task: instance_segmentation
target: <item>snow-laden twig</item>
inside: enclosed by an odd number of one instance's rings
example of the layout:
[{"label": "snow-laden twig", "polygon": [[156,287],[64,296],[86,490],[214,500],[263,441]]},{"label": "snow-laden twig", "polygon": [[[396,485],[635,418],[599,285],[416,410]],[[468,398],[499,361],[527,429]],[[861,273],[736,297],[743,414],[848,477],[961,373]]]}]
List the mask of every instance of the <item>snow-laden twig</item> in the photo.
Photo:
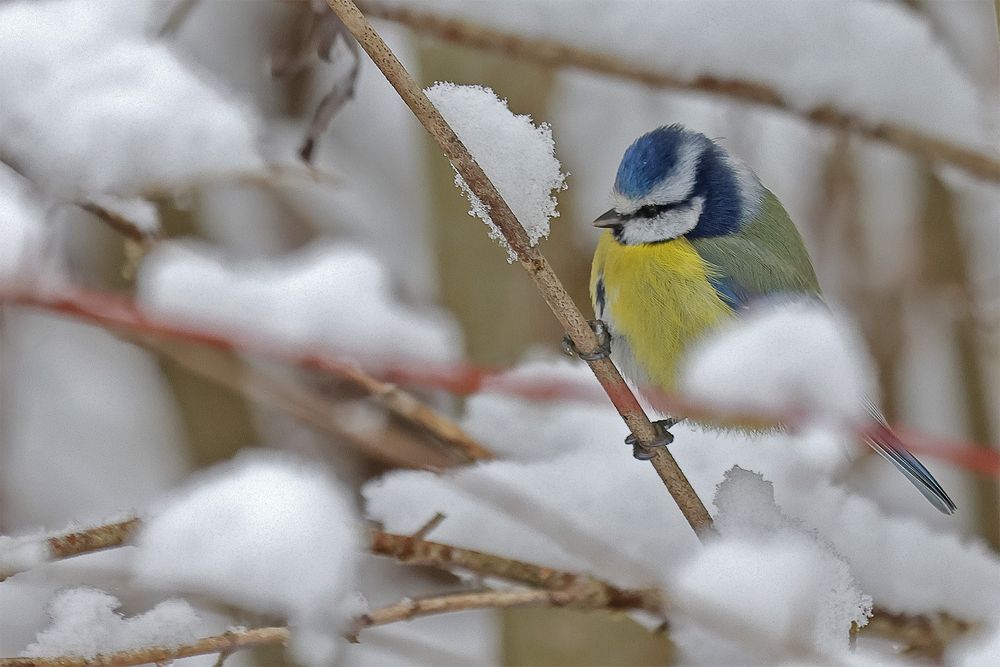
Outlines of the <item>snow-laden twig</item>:
[{"label": "snow-laden twig", "polygon": [[889,123],[873,124],[850,112],[826,106],[804,111],[797,110],[774,88],[758,82],[705,75],[687,79],[675,73],[637,64],[615,56],[577,47],[550,39],[527,38],[520,35],[464,20],[401,6],[386,6],[374,0],[359,3],[369,15],[402,24],[417,32],[467,47],[493,52],[551,67],[574,67],[662,88],[669,88],[722,96],[742,102],[770,107],[830,129],[845,130],[891,145],[923,160],[947,164],[981,179],[1000,183],[1000,161],[994,156],[901,126]]},{"label": "snow-laden twig", "polygon": [[[600,345],[586,318],[572,300],[542,253],[530,243],[526,232],[505,201],[444,118],[351,0],[327,0],[330,5],[441,148],[455,169],[483,205],[524,268],[529,274],[543,298],[579,350],[591,357],[600,350]],[[661,447],[652,450],[655,454],[651,462],[682,513],[698,536],[704,538],[713,532],[711,516],[670,453]],[[595,375],[629,428],[641,444],[651,445],[657,435],[648,417],[610,359],[600,358],[588,362]]]}]

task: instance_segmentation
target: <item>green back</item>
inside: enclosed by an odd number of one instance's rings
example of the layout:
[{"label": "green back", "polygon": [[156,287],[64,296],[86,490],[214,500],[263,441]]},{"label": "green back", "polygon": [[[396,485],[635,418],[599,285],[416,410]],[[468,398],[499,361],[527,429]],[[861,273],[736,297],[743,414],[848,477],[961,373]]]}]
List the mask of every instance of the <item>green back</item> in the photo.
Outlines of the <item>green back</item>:
[{"label": "green back", "polygon": [[713,281],[728,292],[736,294],[736,301],[781,292],[820,295],[820,288],[810,259],[798,231],[779,201],[770,191],[765,189],[765,196],[758,214],[737,233],[724,236],[692,239],[691,243],[713,271]]}]

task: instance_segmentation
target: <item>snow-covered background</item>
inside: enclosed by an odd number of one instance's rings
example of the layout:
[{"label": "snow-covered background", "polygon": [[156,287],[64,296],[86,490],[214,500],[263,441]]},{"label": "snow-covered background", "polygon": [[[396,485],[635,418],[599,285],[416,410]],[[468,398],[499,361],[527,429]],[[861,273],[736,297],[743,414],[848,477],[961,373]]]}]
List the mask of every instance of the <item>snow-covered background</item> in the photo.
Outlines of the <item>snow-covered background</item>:
[{"label": "snow-covered background", "polygon": [[[675,427],[671,450],[717,522],[721,539],[703,548],[653,472],[620,444],[626,430],[582,363],[559,356],[560,330],[521,268],[511,265],[485,208],[452,170],[383,77],[362,52],[352,95],[318,135],[309,165],[298,156],[322,99],[351,81],[354,57],[321,2],[5,0],[0,9],[0,536],[0,603],[0,657],[80,655],[186,643],[236,627],[289,626],[289,645],[235,653],[226,664],[689,664],[942,660],[950,664],[986,665],[1000,662],[1000,417],[1000,176],[990,177],[806,118],[827,107],[851,116],[859,128],[902,127],[1000,162],[1000,39],[992,0],[819,2],[715,0],[395,0],[364,3],[377,28],[467,144],[588,316],[587,278],[596,231],[622,151],[638,134],[676,121],[714,138],[748,162],[798,223],[837,319],[804,307],[747,322],[688,360],[687,398],[722,409],[809,414],[793,431],[752,435]],[[649,617],[553,610],[473,611],[363,630],[356,645],[343,639],[359,614],[403,599],[505,584],[400,564],[365,553],[367,526],[410,535],[440,513],[432,540],[595,576],[620,586],[658,587],[669,599],[669,631]],[[874,394],[960,508],[942,516],[851,432],[864,396]],[[440,442],[385,406],[389,384],[367,391],[316,361],[335,359],[405,388],[498,457],[446,470]],[[141,515],[145,526],[130,546],[50,564],[39,538]],[[874,613],[926,618],[971,627],[943,644],[885,641],[863,629],[852,654],[848,637]],[[783,108],[676,84],[708,80],[751,84],[773,91]],[[89,295],[90,314],[52,304],[75,293]],[[508,369],[478,388],[462,382],[483,369]],[[450,42],[434,36],[436,24],[450,20]],[[518,39],[472,39],[483,29]],[[177,663],[214,665],[215,655]]]}]

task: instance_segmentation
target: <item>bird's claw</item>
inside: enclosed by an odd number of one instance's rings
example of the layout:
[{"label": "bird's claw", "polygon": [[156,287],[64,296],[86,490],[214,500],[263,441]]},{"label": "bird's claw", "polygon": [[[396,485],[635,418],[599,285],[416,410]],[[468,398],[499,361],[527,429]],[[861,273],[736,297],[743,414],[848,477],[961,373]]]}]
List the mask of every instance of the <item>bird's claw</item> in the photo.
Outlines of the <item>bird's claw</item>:
[{"label": "bird's claw", "polygon": [[591,362],[610,357],[611,336],[606,324],[601,319],[595,319],[587,321],[598,339],[598,349],[591,353],[584,353],[579,350],[569,335],[564,336],[562,340],[562,349],[564,353],[571,357],[577,357],[585,361]]},{"label": "bird's claw", "polygon": [[674,441],[674,435],[668,430],[677,423],[677,420],[669,418],[652,422],[656,435],[653,441],[647,445],[641,444],[633,433],[625,438],[625,444],[633,446],[633,458],[644,461],[652,459],[655,455],[655,449],[668,446]]}]

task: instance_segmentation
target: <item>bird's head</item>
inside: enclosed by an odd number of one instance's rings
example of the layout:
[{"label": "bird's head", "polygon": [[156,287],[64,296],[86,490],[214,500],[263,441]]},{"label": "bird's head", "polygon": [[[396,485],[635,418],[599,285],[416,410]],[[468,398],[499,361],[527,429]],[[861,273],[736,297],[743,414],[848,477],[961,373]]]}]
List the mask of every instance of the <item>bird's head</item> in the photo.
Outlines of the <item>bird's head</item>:
[{"label": "bird's head", "polygon": [[741,225],[755,215],[762,199],[763,188],[749,167],[705,136],[676,124],[659,128],[640,137],[626,150],[618,169],[611,197],[613,208],[595,221],[594,226],[610,228],[619,242],[628,245],[663,242],[685,236],[691,238],[723,235],[737,232]]}]

